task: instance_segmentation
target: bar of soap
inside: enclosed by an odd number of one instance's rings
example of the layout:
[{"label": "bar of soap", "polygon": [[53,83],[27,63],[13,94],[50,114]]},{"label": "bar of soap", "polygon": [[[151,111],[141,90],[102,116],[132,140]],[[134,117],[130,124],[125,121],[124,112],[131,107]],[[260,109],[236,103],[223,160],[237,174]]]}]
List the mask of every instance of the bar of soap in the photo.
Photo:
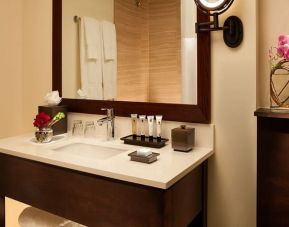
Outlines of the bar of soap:
[{"label": "bar of soap", "polygon": [[141,148],[137,150],[137,155],[139,156],[146,157],[152,154],[152,153],[151,149],[147,148]]}]

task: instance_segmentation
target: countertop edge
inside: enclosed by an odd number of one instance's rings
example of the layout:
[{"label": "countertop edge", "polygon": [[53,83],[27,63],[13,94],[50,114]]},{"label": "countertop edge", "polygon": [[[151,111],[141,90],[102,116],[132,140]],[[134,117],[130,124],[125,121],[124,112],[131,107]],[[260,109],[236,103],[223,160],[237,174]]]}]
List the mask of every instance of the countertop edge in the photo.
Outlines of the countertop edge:
[{"label": "countertop edge", "polygon": [[166,188],[164,189],[167,189],[174,185],[176,183],[185,176],[193,170],[198,166],[202,164],[205,160],[209,159],[210,157],[214,155],[214,151],[212,148],[211,151],[206,155],[191,166],[189,167],[180,174],[166,184]]},{"label": "countertop edge", "polygon": [[279,108],[274,109],[268,108],[259,108],[254,112],[254,116],[260,117],[271,118],[288,119],[289,119],[289,108],[277,109]]},{"label": "countertop edge", "polygon": [[201,158],[179,174],[171,180],[167,182],[156,181],[145,179],[144,178],[140,179],[139,178],[107,171],[93,169],[88,167],[82,166],[75,164],[62,162],[57,160],[53,160],[45,157],[36,156],[28,154],[21,153],[16,151],[0,148],[0,153],[15,157],[33,161],[59,167],[81,172],[107,178],[112,179],[128,182],[137,184],[156,188],[164,190],[168,189],[194,169],[207,159],[214,154],[214,150],[210,148],[204,148],[208,149],[208,153]]}]

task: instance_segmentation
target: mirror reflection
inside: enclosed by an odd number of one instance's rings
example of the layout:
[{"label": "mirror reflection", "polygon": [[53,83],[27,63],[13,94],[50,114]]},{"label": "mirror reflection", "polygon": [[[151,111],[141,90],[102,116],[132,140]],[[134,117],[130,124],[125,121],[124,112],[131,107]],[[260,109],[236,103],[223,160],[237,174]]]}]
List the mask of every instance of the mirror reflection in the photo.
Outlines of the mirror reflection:
[{"label": "mirror reflection", "polygon": [[62,79],[63,83],[62,94],[64,98],[72,98],[143,102],[197,104],[197,38],[194,30],[196,18],[196,9],[194,0],[63,0],[62,15]]}]

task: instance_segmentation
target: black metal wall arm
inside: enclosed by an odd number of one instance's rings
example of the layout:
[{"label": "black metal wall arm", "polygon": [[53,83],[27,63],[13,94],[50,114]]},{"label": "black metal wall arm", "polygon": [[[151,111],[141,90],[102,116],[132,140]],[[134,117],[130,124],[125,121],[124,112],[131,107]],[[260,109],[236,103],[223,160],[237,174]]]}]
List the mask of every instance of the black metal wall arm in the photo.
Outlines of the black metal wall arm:
[{"label": "black metal wall arm", "polygon": [[196,26],[196,33],[204,32],[215,31],[223,30],[223,27],[219,27],[219,17],[218,19],[219,14],[217,13],[215,13],[211,16],[213,16],[213,21],[209,22],[202,22],[198,23],[197,21]]},{"label": "black metal wall arm", "polygon": [[226,20],[223,27],[219,27],[219,15],[226,11],[231,5],[233,1],[233,0],[227,5],[226,4],[225,8],[218,12],[211,13],[207,10],[209,9],[204,9],[199,5],[197,0],[195,0],[196,3],[203,13],[208,14],[213,17],[213,20],[209,22],[197,22],[195,25],[195,29],[196,33],[206,32],[217,31],[223,30],[223,38],[226,45],[232,48],[236,48],[237,47],[242,43],[243,39],[243,26],[242,22],[239,18],[235,16],[231,16],[228,18]]}]

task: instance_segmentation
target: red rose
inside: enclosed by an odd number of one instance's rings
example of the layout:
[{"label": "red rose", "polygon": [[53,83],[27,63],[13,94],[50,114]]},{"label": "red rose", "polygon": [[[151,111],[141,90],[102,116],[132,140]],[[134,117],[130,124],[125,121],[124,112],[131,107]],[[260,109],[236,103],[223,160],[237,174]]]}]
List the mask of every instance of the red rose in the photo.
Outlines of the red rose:
[{"label": "red rose", "polygon": [[36,114],[36,118],[35,118],[33,123],[34,127],[40,128],[44,127],[50,122],[51,118],[50,116],[43,112],[39,113],[37,116]]}]

